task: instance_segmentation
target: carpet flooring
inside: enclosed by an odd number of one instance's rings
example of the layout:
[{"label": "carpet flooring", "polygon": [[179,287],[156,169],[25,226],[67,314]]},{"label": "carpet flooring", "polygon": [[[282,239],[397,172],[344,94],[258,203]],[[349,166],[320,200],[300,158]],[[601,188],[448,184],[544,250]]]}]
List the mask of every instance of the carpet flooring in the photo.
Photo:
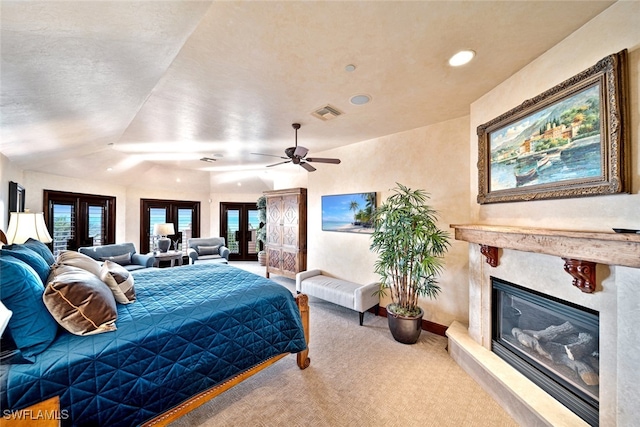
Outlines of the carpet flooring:
[{"label": "carpet flooring", "polygon": [[[487,393],[450,358],[446,350],[447,338],[423,331],[418,342],[412,346],[397,343],[389,332],[386,319],[366,312],[363,326],[359,326],[357,312],[310,297],[310,367],[302,371],[296,366],[295,355],[289,355],[268,368],[172,423],[173,427],[196,426],[372,426],[518,426],[515,422]],[[235,266],[264,276],[264,268],[252,262],[230,262]],[[279,276],[271,276],[273,280],[295,292],[295,281]]]}]

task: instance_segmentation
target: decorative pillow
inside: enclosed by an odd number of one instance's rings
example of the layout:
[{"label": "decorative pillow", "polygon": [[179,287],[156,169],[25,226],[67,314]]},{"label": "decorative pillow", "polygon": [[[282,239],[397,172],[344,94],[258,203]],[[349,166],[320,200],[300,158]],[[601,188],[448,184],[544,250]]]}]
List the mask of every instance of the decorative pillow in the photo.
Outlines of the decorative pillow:
[{"label": "decorative pillow", "polygon": [[57,266],[71,266],[80,268],[89,272],[96,276],[100,275],[101,264],[97,261],[89,256],[75,251],[64,250],[59,252],[56,262]]},{"label": "decorative pillow", "polygon": [[55,258],[53,254],[47,245],[39,241],[32,238],[29,238],[23,245],[33,250],[39,254],[46,261],[49,266],[55,263]]},{"label": "decorative pillow", "polygon": [[43,303],[43,298],[44,287],[36,272],[27,264],[12,256],[4,255],[0,257],[0,298],[2,302],[13,314],[9,322],[8,328],[17,346],[25,360],[32,362],[35,356],[44,351],[56,337],[58,326]]},{"label": "decorative pillow", "polygon": [[127,304],[135,302],[136,298],[134,286],[134,277],[124,267],[112,261],[106,260],[101,268],[100,279],[109,286],[117,302],[123,304]]},{"label": "decorative pillow", "polygon": [[53,317],[63,328],[76,335],[89,335],[116,330],[115,322],[117,318],[117,311],[115,299],[109,287],[96,276],[85,270],[71,266],[62,266],[57,269],[56,273],[45,289],[43,297],[44,303]]},{"label": "decorative pillow", "polygon": [[111,261],[118,264],[122,266],[131,264],[131,253],[127,253],[121,255],[105,257],[101,257],[102,262],[103,261]]},{"label": "decorative pillow", "polygon": [[220,245],[215,245],[217,246],[197,246],[198,250],[197,251],[199,255],[218,255],[219,251]]},{"label": "decorative pillow", "polygon": [[10,255],[26,263],[35,270],[44,285],[49,274],[50,267],[42,256],[37,252],[23,245],[18,244],[14,244],[9,246],[5,246],[0,249],[0,256]]}]

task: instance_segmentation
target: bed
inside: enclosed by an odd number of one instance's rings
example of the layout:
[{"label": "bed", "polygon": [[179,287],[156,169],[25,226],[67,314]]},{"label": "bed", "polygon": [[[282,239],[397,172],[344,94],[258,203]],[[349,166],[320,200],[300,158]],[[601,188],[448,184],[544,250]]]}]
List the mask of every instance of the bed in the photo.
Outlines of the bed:
[{"label": "bed", "polygon": [[1,401],[3,412],[19,410],[49,399],[59,400],[59,414],[63,425],[86,426],[122,426],[166,424],[253,374],[291,353],[297,353],[297,364],[302,370],[308,366],[308,303],[305,295],[295,297],[284,287],[265,278],[225,264],[199,264],[182,267],[142,270],[134,273],[136,301],[130,304],[117,304],[116,330],[87,336],[74,335],[60,328],[54,340],[30,363],[4,363],[0,370]]}]

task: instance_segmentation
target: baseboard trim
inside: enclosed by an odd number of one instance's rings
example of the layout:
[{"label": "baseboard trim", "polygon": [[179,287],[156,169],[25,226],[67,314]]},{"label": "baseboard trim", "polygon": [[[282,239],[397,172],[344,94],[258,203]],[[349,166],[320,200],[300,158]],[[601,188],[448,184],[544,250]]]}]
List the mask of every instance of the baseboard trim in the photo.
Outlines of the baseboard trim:
[{"label": "baseboard trim", "polygon": [[[424,330],[441,336],[446,337],[446,331],[448,327],[440,324],[423,319],[421,326],[422,330]],[[376,306],[367,311],[375,313],[375,308],[378,307],[378,311],[377,315],[387,317],[387,311],[385,307]]]}]

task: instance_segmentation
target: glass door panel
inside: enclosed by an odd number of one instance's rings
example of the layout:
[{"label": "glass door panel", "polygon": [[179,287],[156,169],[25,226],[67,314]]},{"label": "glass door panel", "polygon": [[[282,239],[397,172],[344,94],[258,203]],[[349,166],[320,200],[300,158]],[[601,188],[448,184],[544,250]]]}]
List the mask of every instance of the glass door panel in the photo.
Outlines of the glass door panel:
[{"label": "glass door panel", "polygon": [[257,261],[257,255],[258,251],[256,233],[259,226],[259,217],[257,208],[255,203],[233,203],[221,202],[220,207],[220,230],[230,251],[230,260],[243,261]]},{"label": "glass door panel", "polygon": [[[75,241],[75,204],[61,204],[57,203],[53,205],[53,231],[52,235],[53,241],[53,253],[56,257],[60,251],[70,249],[78,249],[76,248],[70,248],[69,243]],[[72,246],[76,246],[74,243]]]},{"label": "glass door panel", "polygon": [[149,247],[153,251],[157,251],[157,236],[155,236],[153,232],[155,224],[167,223],[167,209],[163,208],[150,208],[149,213]]},{"label": "glass door panel", "polygon": [[238,209],[226,209],[226,221],[227,225],[226,230],[226,245],[229,249],[231,255],[240,255],[240,215],[241,211]]},{"label": "glass door panel", "polygon": [[246,228],[248,231],[248,246],[247,251],[248,255],[257,255],[258,251],[257,238],[256,234],[259,227],[259,215],[257,209],[248,209],[247,212],[247,224]]},{"label": "glass door panel", "polygon": [[88,230],[87,235],[92,241],[92,246],[102,245],[104,242],[104,232],[105,226],[104,210],[103,206],[88,205]]},{"label": "glass door panel", "polygon": [[187,252],[186,242],[190,239],[192,234],[193,214],[193,209],[188,209],[178,208],[178,224],[177,231],[178,233],[176,242],[174,242],[174,249],[181,250],[186,256]]}]

